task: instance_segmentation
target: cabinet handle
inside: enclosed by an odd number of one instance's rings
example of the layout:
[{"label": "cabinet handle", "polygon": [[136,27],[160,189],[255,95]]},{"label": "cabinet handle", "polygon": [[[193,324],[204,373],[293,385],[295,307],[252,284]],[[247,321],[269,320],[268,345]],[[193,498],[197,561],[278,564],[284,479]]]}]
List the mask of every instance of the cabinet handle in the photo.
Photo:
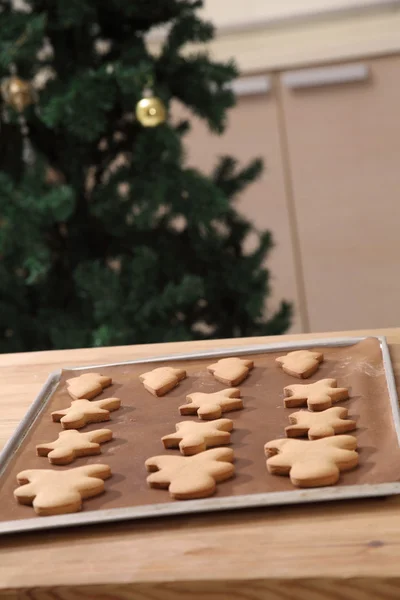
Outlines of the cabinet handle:
[{"label": "cabinet handle", "polygon": [[299,89],[361,81],[367,80],[369,76],[369,67],[365,64],[360,63],[356,64],[351,64],[318,68],[296,70],[283,73],[282,80],[285,86],[291,89]]},{"label": "cabinet handle", "polygon": [[271,86],[271,77],[264,75],[262,76],[256,76],[242,77],[233,81],[229,86],[230,88],[236,95],[241,96],[261,94],[270,92]]}]

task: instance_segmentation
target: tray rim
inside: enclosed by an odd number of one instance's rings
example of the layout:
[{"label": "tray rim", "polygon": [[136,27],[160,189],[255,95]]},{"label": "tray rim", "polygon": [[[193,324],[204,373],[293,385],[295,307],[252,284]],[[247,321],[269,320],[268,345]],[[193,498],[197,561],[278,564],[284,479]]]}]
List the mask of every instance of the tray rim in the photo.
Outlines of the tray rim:
[{"label": "tray rim", "polygon": [[[245,508],[257,508],[280,505],[287,505],[347,499],[368,498],[400,494],[400,482],[354,485],[337,487],[330,486],[281,492],[271,492],[195,500],[129,507],[95,510],[61,515],[4,521],[0,521],[0,535],[58,528],[62,528],[149,518]],[[22,443],[29,430],[49,401],[58,384],[63,370],[86,370],[98,368],[179,360],[186,360],[211,357],[253,354],[259,352],[271,352],[309,348],[350,346],[371,337],[379,340],[391,407],[394,428],[400,447],[400,410],[393,368],[388,344],[385,336],[369,336],[322,338],[310,340],[239,346],[187,353],[178,353],[114,363],[108,363],[60,368],[52,372],[0,454],[0,480],[15,452]]]}]

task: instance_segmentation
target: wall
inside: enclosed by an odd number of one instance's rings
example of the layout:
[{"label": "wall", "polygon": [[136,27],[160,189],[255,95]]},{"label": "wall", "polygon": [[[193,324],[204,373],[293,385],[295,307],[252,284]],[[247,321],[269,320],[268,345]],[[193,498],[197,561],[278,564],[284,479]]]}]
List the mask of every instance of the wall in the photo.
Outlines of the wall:
[{"label": "wall", "polygon": [[[400,0],[297,0],[286,0],[282,3],[259,0],[207,0],[203,14],[219,27],[216,38],[206,48],[216,61],[225,61],[234,58],[242,73],[288,69],[315,64],[384,55],[400,52]],[[149,50],[157,54],[166,31],[160,28],[151,31],[147,38]],[[186,52],[199,51],[199,46],[187,45]],[[230,10],[223,10],[228,5]]]},{"label": "wall", "polygon": [[232,0],[205,0],[205,5],[202,11],[203,16],[213,22],[217,28],[242,28],[249,23],[253,23],[295,18],[344,11],[348,12],[351,10],[385,6],[396,3],[385,0],[284,0],[284,2],[277,0],[249,0],[245,2]]}]

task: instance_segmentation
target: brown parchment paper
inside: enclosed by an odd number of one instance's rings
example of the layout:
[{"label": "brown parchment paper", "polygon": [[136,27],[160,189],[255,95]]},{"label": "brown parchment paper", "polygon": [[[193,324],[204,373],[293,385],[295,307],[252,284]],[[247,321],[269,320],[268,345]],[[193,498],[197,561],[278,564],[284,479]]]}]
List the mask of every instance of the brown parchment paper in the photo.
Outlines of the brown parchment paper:
[{"label": "brown parchment paper", "polygon": [[[66,390],[65,379],[80,375],[79,371],[64,371],[60,382],[52,398],[31,429],[2,477],[0,496],[0,521],[35,517],[32,507],[18,505],[13,497],[17,473],[25,469],[38,468],[64,469],[91,463],[108,463],[114,475],[106,481],[106,491],[103,495],[84,501],[84,510],[104,509],[172,502],[167,490],[155,490],[148,488],[144,461],[155,454],[179,454],[179,450],[164,450],[161,440],[162,436],[175,431],[175,424],[180,421],[198,419],[194,416],[182,417],[177,408],[184,403],[186,395],[196,391],[212,392],[225,388],[205,368],[217,359],[195,359],[153,364],[142,364],[102,368],[100,373],[113,376],[113,385],[95,399],[117,396],[122,400],[122,408],[111,414],[111,421],[86,426],[82,431],[106,427],[113,430],[114,440],[102,445],[102,455],[78,459],[66,467],[52,466],[46,458],[36,456],[35,444],[56,440],[61,424],[52,422],[50,414],[53,410],[70,406],[70,398]],[[304,383],[330,377],[337,378],[339,386],[350,387],[351,399],[337,404],[349,408],[349,416],[357,421],[357,429],[354,433],[358,439],[360,464],[358,468],[341,476],[339,485],[390,483],[400,480],[400,450],[394,429],[379,340],[369,338],[353,346],[323,349],[325,360],[317,372]],[[282,352],[246,355],[254,360],[255,366],[247,380],[240,385],[245,409],[223,414],[234,421],[234,430],[231,437],[235,458],[235,478],[217,485],[217,497],[294,490],[289,478],[270,475],[266,470],[263,446],[267,441],[284,436],[284,429],[288,423],[288,415],[297,410],[283,408],[283,386],[302,382],[286,374],[276,366],[274,359]],[[178,364],[188,370],[188,378],[164,397],[157,398],[148,393],[138,379],[138,375],[162,364]]]}]

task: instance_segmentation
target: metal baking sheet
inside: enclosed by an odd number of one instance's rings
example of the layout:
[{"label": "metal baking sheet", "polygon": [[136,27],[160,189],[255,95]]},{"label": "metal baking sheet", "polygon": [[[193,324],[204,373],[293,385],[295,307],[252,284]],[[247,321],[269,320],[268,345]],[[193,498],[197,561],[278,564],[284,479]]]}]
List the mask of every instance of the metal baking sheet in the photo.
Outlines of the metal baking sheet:
[{"label": "metal baking sheet", "polygon": [[[166,502],[141,506],[92,510],[87,510],[85,505],[83,512],[63,515],[4,521],[0,522],[0,534],[5,534],[90,524],[114,522],[152,517],[255,507],[263,507],[343,499],[348,499],[394,495],[400,493],[400,482],[390,482],[377,484],[347,485],[308,489],[216,497],[198,500]],[[365,337],[344,337],[271,344],[240,347],[202,352],[170,355],[131,361],[71,368],[80,371],[128,365],[197,359],[203,359],[274,352],[284,352],[298,349],[313,348],[327,348],[351,346],[368,338]],[[25,437],[51,399],[61,377],[61,369],[51,374],[44,386],[0,455],[0,481],[14,454],[21,445]],[[400,445],[400,414],[396,386],[388,346],[385,337],[375,336],[379,341],[390,403],[393,423],[398,445]]]}]

